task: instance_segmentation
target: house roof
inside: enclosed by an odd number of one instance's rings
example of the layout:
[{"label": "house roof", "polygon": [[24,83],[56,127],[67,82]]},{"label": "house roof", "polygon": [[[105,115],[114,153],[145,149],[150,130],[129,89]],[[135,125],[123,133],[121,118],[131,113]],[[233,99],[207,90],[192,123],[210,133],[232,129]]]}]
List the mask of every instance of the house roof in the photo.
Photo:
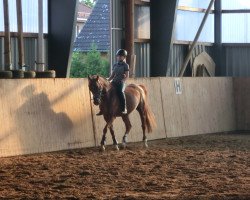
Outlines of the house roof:
[{"label": "house roof", "polygon": [[98,0],[92,11],[92,12],[86,23],[76,39],[74,45],[74,51],[85,52],[91,50],[92,43],[93,44],[97,45],[97,50],[101,52],[108,52],[110,48],[110,0]]},{"label": "house roof", "polygon": [[78,11],[77,20],[87,20],[87,19],[90,15],[92,11],[92,8],[88,6],[81,2],[79,2],[78,7]]}]

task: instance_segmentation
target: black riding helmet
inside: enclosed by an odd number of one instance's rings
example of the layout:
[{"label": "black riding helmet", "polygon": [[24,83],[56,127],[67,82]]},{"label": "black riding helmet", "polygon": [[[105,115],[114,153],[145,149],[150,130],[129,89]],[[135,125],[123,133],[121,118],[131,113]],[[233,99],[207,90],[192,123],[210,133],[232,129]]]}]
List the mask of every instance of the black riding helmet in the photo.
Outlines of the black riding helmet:
[{"label": "black riding helmet", "polygon": [[128,54],[126,50],[124,49],[119,49],[116,54],[116,56],[122,56],[127,57],[127,53]]}]

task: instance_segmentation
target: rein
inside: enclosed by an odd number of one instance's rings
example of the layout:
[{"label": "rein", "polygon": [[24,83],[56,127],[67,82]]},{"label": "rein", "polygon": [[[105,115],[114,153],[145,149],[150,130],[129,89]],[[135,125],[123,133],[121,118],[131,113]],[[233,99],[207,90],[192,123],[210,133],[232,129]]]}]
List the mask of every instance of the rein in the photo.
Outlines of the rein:
[{"label": "rein", "polygon": [[90,100],[100,100],[100,102],[102,98],[104,95],[104,91],[103,93],[104,87],[98,80],[99,85],[100,83],[100,88],[98,88],[98,90],[97,94],[93,95],[93,99]]}]

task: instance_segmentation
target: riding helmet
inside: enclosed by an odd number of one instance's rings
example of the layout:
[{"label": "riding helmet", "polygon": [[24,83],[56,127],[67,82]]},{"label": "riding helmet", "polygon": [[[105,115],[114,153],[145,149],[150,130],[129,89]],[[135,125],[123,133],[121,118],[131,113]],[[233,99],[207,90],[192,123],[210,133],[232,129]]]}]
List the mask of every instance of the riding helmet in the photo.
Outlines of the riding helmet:
[{"label": "riding helmet", "polygon": [[127,53],[128,54],[126,50],[124,49],[119,49],[116,54],[116,56],[122,56],[127,57]]}]

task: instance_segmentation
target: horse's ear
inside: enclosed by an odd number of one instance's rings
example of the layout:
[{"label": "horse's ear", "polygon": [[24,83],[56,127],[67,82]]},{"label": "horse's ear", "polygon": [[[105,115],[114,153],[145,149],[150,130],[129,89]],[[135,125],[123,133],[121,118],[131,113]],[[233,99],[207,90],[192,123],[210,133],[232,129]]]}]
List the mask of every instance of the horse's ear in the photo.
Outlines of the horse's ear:
[{"label": "horse's ear", "polygon": [[88,76],[88,80],[91,81],[91,78],[89,74]]},{"label": "horse's ear", "polygon": [[98,82],[99,78],[99,75],[97,75],[96,79]]}]

